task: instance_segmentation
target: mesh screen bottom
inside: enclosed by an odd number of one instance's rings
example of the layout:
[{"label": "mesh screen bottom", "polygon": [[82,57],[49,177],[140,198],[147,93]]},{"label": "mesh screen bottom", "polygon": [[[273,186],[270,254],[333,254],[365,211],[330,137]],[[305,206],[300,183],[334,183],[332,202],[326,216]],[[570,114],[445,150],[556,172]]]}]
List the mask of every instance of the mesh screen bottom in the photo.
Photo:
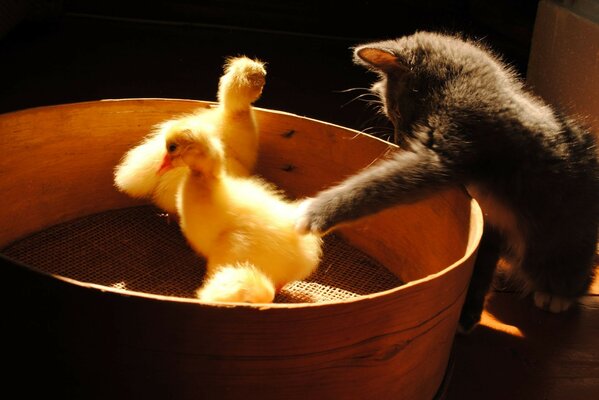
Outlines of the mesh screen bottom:
[{"label": "mesh screen bottom", "polygon": [[[189,248],[176,223],[170,223],[155,207],[141,206],[102,212],[63,223],[33,234],[11,244],[2,250],[5,255],[41,271],[82,281],[111,287],[160,295],[193,298],[195,290],[200,286],[205,270],[205,262]],[[402,285],[401,281],[383,266],[336,235],[327,235],[324,241],[323,259],[316,272],[306,280],[290,283],[276,296],[275,303],[319,302],[345,299],[387,290]]]}]

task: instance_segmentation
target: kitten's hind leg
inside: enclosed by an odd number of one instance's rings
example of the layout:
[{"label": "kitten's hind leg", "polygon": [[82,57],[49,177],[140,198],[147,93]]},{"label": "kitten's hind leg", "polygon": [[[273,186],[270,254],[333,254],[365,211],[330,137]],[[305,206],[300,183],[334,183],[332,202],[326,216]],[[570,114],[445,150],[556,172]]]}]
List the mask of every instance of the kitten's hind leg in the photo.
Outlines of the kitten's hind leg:
[{"label": "kitten's hind leg", "polygon": [[539,308],[555,313],[559,313],[568,310],[574,302],[573,299],[552,295],[546,292],[536,291],[533,297],[535,305]]},{"label": "kitten's hind leg", "polygon": [[572,232],[570,236],[565,232],[560,237],[560,242],[548,245],[539,239],[537,246],[532,245],[521,266],[529,287],[533,293],[533,301],[538,308],[555,313],[559,313],[568,310],[575,303],[577,298],[585,294],[588,290],[592,282],[594,268],[593,264],[596,248],[596,236],[591,234],[581,237]]},{"label": "kitten's hind leg", "polygon": [[485,225],[485,230],[481,239],[473,272],[464,304],[460,316],[458,331],[461,333],[470,333],[476,326],[480,320],[487,294],[491,286],[496,266],[499,260],[503,246],[502,237],[498,232],[488,225]]}]

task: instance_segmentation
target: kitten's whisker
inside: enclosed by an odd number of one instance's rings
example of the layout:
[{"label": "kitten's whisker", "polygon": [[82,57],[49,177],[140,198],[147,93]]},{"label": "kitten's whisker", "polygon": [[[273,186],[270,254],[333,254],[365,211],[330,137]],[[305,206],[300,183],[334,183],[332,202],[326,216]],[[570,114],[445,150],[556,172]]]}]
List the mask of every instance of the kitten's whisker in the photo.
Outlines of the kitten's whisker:
[{"label": "kitten's whisker", "polygon": [[393,142],[394,134],[394,132],[388,129],[384,129],[374,128],[376,129],[363,130],[363,132],[370,135],[389,142]]},{"label": "kitten's whisker", "polygon": [[361,90],[365,91],[370,92],[370,89],[368,88],[356,87],[357,88],[352,88],[340,90],[334,90],[335,93],[346,93]]},{"label": "kitten's whisker", "polygon": [[377,112],[377,114],[380,114],[379,110],[383,109],[382,102],[378,100],[360,100],[366,103],[366,108],[369,109],[373,110]]},{"label": "kitten's whisker", "polygon": [[342,108],[355,101],[358,100],[365,101],[363,102],[369,103],[375,100],[371,99],[364,99],[364,97],[371,96],[373,95],[370,93],[363,93],[351,99],[342,105],[341,108]]},{"label": "kitten's whisker", "polygon": [[376,126],[372,126],[363,129],[364,132],[369,132],[376,131],[382,133],[392,133],[393,131],[391,128],[387,127]]},{"label": "kitten's whisker", "polygon": [[383,119],[387,120],[387,117],[385,111],[383,102],[377,97],[376,99],[367,100],[365,101],[369,109],[373,109],[379,116],[385,118]]},{"label": "kitten's whisker", "polygon": [[387,147],[384,151],[380,153],[380,155],[376,157],[373,161],[370,162],[366,168],[369,167],[381,159],[387,158],[388,154],[393,150],[389,147]]},{"label": "kitten's whisker", "polygon": [[372,116],[363,122],[362,126],[368,126],[368,129],[375,129],[393,130],[393,128],[390,124],[389,120],[387,119],[385,115],[375,112]]},{"label": "kitten's whisker", "polygon": [[366,96],[360,96],[358,97],[357,97],[353,100],[359,100],[368,104],[373,104],[375,105],[382,104],[381,102],[376,99],[372,99],[362,98]]},{"label": "kitten's whisker", "polygon": [[373,125],[362,129],[363,132],[389,142],[394,143],[395,129],[389,126],[379,126]]},{"label": "kitten's whisker", "polygon": [[377,137],[380,137],[380,135],[372,134],[368,131],[381,130],[385,130],[389,131],[389,128],[387,127],[383,127],[371,126],[360,130],[360,132],[352,137],[352,139],[355,139],[361,133],[362,133]]}]

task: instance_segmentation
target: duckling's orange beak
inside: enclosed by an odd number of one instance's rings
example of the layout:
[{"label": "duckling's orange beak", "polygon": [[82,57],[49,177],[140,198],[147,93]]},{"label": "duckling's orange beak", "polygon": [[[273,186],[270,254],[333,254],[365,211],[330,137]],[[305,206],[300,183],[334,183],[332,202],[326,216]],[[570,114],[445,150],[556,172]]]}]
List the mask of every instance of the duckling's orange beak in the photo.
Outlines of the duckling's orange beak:
[{"label": "duckling's orange beak", "polygon": [[160,167],[158,171],[157,170],[157,175],[162,175],[169,170],[173,168],[172,159],[171,157],[167,152],[164,157]]}]

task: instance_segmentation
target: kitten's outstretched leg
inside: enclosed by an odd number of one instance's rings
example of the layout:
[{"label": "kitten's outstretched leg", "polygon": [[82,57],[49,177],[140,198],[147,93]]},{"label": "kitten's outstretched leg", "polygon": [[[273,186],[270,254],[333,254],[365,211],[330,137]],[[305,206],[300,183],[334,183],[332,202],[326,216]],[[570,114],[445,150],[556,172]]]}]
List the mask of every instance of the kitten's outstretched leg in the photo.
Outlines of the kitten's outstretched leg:
[{"label": "kitten's outstretched leg", "polygon": [[446,166],[435,152],[427,149],[420,149],[417,153],[406,151],[398,151],[392,159],[380,162],[350,177],[339,184],[319,193],[313,198],[305,200],[300,207],[297,218],[296,229],[302,233],[310,232],[322,234],[340,223],[352,221],[378,212],[399,204],[406,204],[419,200],[443,187],[454,183],[457,175],[448,171]]},{"label": "kitten's outstretched leg", "polygon": [[474,267],[473,273],[463,307],[460,315],[458,331],[461,333],[468,333],[472,331],[480,321],[481,315],[484,307],[485,299],[491,285],[496,266],[499,260],[503,246],[501,235],[486,223],[485,228],[479,247],[476,261]]}]

